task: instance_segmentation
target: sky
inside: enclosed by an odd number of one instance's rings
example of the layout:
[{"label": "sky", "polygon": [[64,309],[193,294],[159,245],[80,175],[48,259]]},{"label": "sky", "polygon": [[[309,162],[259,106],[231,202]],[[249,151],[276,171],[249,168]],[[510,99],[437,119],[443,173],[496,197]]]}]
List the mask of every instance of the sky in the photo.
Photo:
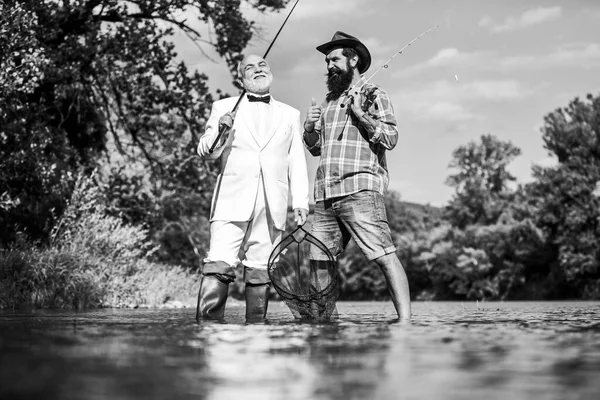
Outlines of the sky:
[{"label": "sky", "polygon": [[[300,110],[302,122],[313,97],[320,103],[325,95],[325,57],[314,48],[330,40],[336,31],[342,31],[358,38],[368,47],[372,56],[372,65],[365,75],[368,79],[406,44],[428,29],[436,27],[407,48],[372,77],[372,81],[388,92],[395,110],[400,136],[397,146],[387,154],[391,190],[399,192],[401,200],[444,207],[452,198],[454,189],[445,184],[446,178],[454,172],[449,167],[454,150],[471,142],[479,142],[481,135],[491,134],[520,148],[522,152],[508,167],[519,183],[530,182],[532,165],[552,166],[556,162],[543,146],[541,129],[544,116],[578,97],[583,99],[587,94],[600,95],[600,1],[595,0],[300,0],[267,57],[274,76],[271,92],[274,98]],[[226,63],[206,45],[201,52],[184,34],[175,34],[174,39],[179,56],[190,67],[208,75],[210,90],[220,89],[232,95],[240,93],[234,88]],[[263,54],[295,2],[291,0],[287,8],[279,13],[261,14],[246,6],[244,13],[261,29],[260,36],[253,39],[245,53]],[[318,159],[306,152],[312,188]],[[197,25],[199,31],[209,34],[209,27]]]}]

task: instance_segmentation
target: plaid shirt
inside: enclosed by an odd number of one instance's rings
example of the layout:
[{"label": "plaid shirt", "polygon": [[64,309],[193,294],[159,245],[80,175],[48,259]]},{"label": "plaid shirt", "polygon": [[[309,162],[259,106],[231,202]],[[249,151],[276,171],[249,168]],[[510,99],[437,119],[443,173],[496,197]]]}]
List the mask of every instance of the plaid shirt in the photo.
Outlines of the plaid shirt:
[{"label": "plaid shirt", "polygon": [[345,107],[340,107],[340,103],[347,98],[343,95],[338,100],[323,103],[320,120],[316,122],[314,130],[320,136],[314,146],[304,145],[313,156],[321,156],[316,174],[314,193],[315,201],[321,201],[330,198],[349,195],[364,190],[373,190],[385,195],[389,181],[385,151],[393,149],[398,141],[398,132],[392,104],[386,92],[373,84],[365,83],[362,77],[357,86],[358,91],[364,91],[367,95],[363,94],[363,109],[374,121],[375,125],[369,128],[364,122],[357,119],[352,112],[348,103]]}]

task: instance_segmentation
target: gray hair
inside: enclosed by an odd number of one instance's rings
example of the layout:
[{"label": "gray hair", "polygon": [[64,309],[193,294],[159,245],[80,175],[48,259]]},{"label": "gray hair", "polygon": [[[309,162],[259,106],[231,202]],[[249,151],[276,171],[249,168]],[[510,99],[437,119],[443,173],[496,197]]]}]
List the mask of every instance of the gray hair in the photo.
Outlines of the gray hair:
[{"label": "gray hair", "polygon": [[[240,79],[243,77],[243,71],[242,67],[245,59],[251,55],[257,55],[255,54],[245,54],[247,55],[243,55],[242,59],[238,62],[236,69],[238,76]],[[270,66],[266,60],[265,61],[263,57],[261,57],[269,66],[270,69]]]},{"label": "gray hair", "polygon": [[241,78],[243,75],[242,67],[244,59],[247,57],[245,56],[243,56],[241,60],[238,63],[236,69],[238,76],[238,78]]}]

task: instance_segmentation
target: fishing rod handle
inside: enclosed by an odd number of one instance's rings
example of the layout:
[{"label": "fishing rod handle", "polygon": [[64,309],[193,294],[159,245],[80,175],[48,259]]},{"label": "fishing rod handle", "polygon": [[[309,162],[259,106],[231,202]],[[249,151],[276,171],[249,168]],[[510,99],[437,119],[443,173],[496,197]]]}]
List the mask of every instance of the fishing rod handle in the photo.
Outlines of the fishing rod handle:
[{"label": "fishing rod handle", "polygon": [[[209,149],[209,153],[212,154],[214,151],[222,136],[227,130],[231,128],[224,124],[220,124],[222,125],[219,125],[219,131],[217,136],[213,143]],[[231,112],[233,116],[232,117],[232,125],[238,108],[239,108],[240,103],[246,92],[244,89],[237,101],[232,111]]]},{"label": "fishing rod handle", "polygon": [[219,127],[219,131],[217,136],[216,138],[209,149],[209,153],[211,154],[213,153],[215,148],[223,135],[230,127],[229,127],[225,124],[221,124]]}]

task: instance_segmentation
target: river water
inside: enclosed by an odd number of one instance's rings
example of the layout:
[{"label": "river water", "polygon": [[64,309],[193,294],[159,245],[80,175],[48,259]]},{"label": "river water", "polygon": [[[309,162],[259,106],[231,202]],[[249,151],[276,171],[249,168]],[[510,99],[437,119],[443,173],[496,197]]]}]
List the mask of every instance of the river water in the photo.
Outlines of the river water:
[{"label": "river water", "polygon": [[228,305],[226,322],[195,322],[193,309],[163,310],[98,310],[83,312],[0,312],[0,399],[277,399],[561,399],[600,399],[600,302],[536,302],[474,303],[414,302],[412,323],[397,323],[392,303],[386,302],[342,302],[338,304],[340,319],[330,323],[296,323],[283,303],[271,302],[267,324],[245,324],[243,305]]}]

